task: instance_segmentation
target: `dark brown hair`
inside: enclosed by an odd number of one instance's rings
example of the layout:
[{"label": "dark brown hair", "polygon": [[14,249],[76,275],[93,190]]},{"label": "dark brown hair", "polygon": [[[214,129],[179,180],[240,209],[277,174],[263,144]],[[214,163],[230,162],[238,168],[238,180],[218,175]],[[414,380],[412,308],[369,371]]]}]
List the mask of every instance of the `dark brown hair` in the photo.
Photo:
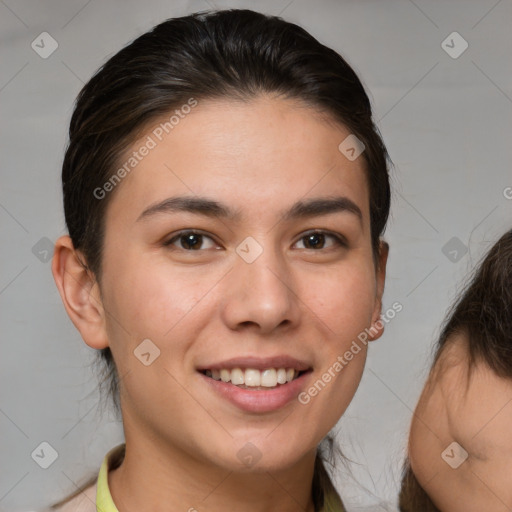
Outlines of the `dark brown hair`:
[{"label": "dark brown hair", "polygon": [[[468,355],[468,383],[476,362],[481,362],[491,369],[497,376],[504,378],[512,378],[512,229],[503,235],[482,258],[471,274],[459,294],[459,298],[451,307],[444,322],[435,350],[433,361],[429,375],[429,380],[440,374],[434,370],[445,348],[449,345],[453,334],[464,334]],[[410,461],[406,459],[402,468],[402,479],[399,504],[401,512],[439,512],[424,490],[420,486],[411,468]]]},{"label": "dark brown hair", "polygon": [[[389,157],[378,130],[373,121],[370,101],[361,82],[351,67],[338,53],[322,44],[302,28],[279,17],[266,15],[249,10],[205,11],[167,20],[140,36],[112,57],[100,68],[79,93],[70,124],[68,145],[63,162],[62,175],[65,219],[74,247],[83,253],[83,264],[101,285],[105,213],[114,190],[101,199],[95,192],[107,182],[122,163],[121,156],[151,124],[193,99],[199,102],[206,99],[227,98],[236,101],[249,101],[262,93],[298,100],[346,126],[365,146],[362,156],[369,190],[372,252],[377,267],[381,236],[384,232],[390,209]],[[98,351],[103,373],[100,383],[100,392],[105,390],[120,414],[118,377],[110,348]],[[325,468],[320,464],[315,478],[325,473]]]}]

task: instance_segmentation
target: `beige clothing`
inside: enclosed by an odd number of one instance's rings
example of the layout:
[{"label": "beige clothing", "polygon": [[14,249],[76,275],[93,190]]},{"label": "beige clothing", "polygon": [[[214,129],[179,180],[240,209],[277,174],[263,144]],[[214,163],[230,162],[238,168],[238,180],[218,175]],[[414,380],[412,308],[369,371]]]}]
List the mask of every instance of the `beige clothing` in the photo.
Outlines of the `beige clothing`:
[{"label": "beige clothing", "polygon": [[[66,503],[61,507],[53,510],[52,512],[96,512],[96,494],[97,484],[95,483],[84,490],[84,491],[67,503]],[[42,512],[50,512],[49,508]]]}]

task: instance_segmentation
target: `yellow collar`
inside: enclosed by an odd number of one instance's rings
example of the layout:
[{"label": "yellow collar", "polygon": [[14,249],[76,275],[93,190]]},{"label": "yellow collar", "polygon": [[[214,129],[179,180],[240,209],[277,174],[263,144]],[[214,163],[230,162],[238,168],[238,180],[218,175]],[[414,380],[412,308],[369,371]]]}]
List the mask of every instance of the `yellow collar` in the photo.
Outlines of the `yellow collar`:
[{"label": "yellow collar", "polygon": [[99,472],[97,481],[96,508],[97,512],[118,512],[110,493],[108,482],[108,473],[111,468],[117,467],[124,456],[125,443],[122,443],[110,450],[105,456]]}]

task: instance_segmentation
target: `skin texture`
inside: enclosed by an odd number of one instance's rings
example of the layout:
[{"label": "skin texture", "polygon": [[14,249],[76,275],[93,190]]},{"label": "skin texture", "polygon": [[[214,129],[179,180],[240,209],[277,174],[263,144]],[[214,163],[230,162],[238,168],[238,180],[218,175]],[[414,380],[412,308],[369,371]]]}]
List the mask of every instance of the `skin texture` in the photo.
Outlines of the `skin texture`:
[{"label": "skin texture", "polygon": [[[468,375],[467,340],[459,333],[451,338],[423,391],[412,422],[409,444],[411,467],[419,482],[439,509],[448,512],[459,512],[483,510],[487,512],[504,512],[512,509],[512,437],[509,432],[512,421],[512,380],[498,377],[482,362],[477,363],[469,380]],[[441,453],[455,440],[469,455],[457,468],[452,468],[441,457]]]},{"label": "skin texture", "polygon": [[[313,369],[307,384],[313,383],[347,350],[360,333],[380,319],[388,247],[384,243],[377,272],[373,264],[370,234],[369,197],[362,156],[350,162],[337,148],[350,132],[306,105],[288,100],[262,96],[247,103],[224,100],[200,102],[117,187],[107,212],[101,288],[81,268],[68,236],[57,241],[52,270],[68,313],[87,345],[97,349],[110,346],[121,377],[121,403],[127,448],[124,463],[108,475],[114,501],[122,512],[153,510],[196,510],[312,511],[311,486],[316,447],[343,414],[358,387],[366,358],[366,345],[307,406],[294,400],[279,410],[267,413],[246,413],[212,392],[195,369],[200,365],[240,356],[271,356],[286,354],[306,361]],[[146,207],[175,195],[207,196],[240,211],[239,221],[212,218],[190,213],[162,213],[138,222],[137,218]],[[337,196],[348,196],[362,210],[362,220],[346,211],[284,221],[279,214],[299,200]],[[178,240],[170,247],[163,245],[181,229],[197,229],[207,234],[198,250],[190,250]],[[160,356],[149,366],[144,366],[132,351],[147,337],[161,350]],[[234,250],[249,235],[263,247],[263,253],[249,265]],[[304,232],[317,228],[346,237],[348,248],[327,235],[317,248],[309,246]],[[236,453],[250,441],[261,452],[261,458],[252,468],[243,467]],[[131,148],[140,148],[151,129]],[[381,328],[370,339],[381,337]]]}]

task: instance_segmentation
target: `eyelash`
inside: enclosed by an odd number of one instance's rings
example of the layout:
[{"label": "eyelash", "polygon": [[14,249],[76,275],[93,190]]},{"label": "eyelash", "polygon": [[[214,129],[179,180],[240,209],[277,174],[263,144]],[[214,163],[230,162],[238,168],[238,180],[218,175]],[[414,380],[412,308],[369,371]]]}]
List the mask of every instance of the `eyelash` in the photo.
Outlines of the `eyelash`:
[{"label": "eyelash", "polygon": [[[311,230],[302,235],[297,241],[296,243],[301,240],[309,236],[317,234],[324,235],[333,238],[338,246],[341,247],[347,248],[348,244],[343,236],[324,230]],[[174,242],[179,240],[182,236],[190,234],[199,235],[203,237],[209,238],[215,243],[214,239],[210,236],[198,230],[187,229],[189,230],[183,230],[177,233],[170,239],[164,242],[163,245],[166,247],[170,247]],[[310,251],[319,252],[323,250],[328,250],[333,248],[329,248],[315,249],[309,249]],[[186,252],[201,252],[201,250],[193,250],[177,248]]]}]

